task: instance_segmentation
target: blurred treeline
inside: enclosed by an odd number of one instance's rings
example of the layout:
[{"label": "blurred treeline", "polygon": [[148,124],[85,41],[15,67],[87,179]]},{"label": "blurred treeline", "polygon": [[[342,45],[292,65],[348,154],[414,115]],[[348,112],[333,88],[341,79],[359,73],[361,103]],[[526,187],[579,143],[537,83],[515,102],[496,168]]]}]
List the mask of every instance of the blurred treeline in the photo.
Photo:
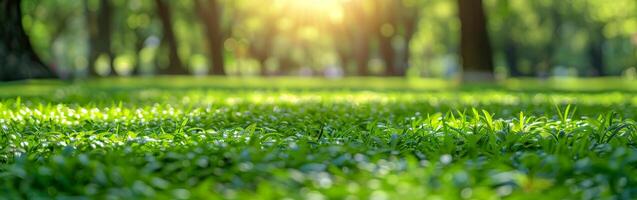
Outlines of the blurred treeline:
[{"label": "blurred treeline", "polygon": [[[93,76],[175,74],[266,76],[285,75],[324,76],[374,75],[401,76],[454,77],[461,70],[460,47],[461,30],[458,5],[462,0],[48,0],[22,0],[22,23],[37,55],[62,78]],[[592,76],[634,74],[637,66],[637,0],[483,0],[491,48],[483,49],[492,53],[494,70],[498,76],[523,76],[536,77],[559,76]]]}]

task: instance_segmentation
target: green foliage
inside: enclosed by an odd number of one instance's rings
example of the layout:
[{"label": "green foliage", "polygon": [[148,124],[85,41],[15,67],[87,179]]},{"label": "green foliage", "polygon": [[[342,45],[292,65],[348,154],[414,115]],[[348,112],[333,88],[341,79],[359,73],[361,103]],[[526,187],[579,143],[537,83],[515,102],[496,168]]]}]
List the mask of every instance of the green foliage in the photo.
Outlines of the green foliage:
[{"label": "green foliage", "polygon": [[[562,88],[524,88],[510,84],[483,86],[479,88],[456,88],[453,84],[432,80],[407,81],[396,79],[349,79],[341,80],[303,79],[196,79],[188,78],[120,79],[98,80],[74,85],[56,82],[4,85],[0,89],[0,199],[69,198],[84,196],[91,198],[155,199],[278,199],[289,197],[296,199],[345,198],[423,199],[428,198],[455,199],[490,199],[506,197],[516,199],[628,199],[637,197],[637,121],[637,94],[635,88],[614,89],[610,81],[605,89],[594,88],[576,92]],[[520,85],[532,85],[528,80]]]},{"label": "green foliage", "polygon": [[[319,75],[326,71],[337,69],[352,75],[355,56],[361,51],[367,51],[370,71],[377,75],[386,65],[380,55],[383,50],[375,36],[383,31],[392,38],[391,47],[401,67],[409,67],[409,76],[450,77],[459,72],[458,54],[460,25],[457,10],[457,0],[403,0],[399,1],[377,0],[220,0],[225,54],[228,75],[257,75],[262,67],[271,74],[303,74],[301,70],[312,71],[312,75]],[[615,0],[613,4],[603,0],[565,0],[561,1],[543,0],[527,1],[505,0],[484,0],[488,18],[488,24],[498,73],[531,76],[582,76],[595,75],[591,57],[599,56],[606,75],[620,75],[637,65],[637,3],[633,0]],[[87,17],[99,9],[99,1],[54,0],[50,1],[23,0],[23,24],[37,53],[63,77],[81,76],[95,64],[88,61],[90,24]],[[164,43],[160,22],[154,0],[118,0],[114,3],[112,47],[119,75],[151,74],[169,64]],[[193,0],[169,1],[172,12],[179,56],[192,73],[203,74],[212,62],[207,56],[206,35]],[[591,55],[591,47],[603,47],[597,55]],[[361,42],[370,42],[368,49],[356,46]],[[366,41],[358,41],[364,35]]]}]

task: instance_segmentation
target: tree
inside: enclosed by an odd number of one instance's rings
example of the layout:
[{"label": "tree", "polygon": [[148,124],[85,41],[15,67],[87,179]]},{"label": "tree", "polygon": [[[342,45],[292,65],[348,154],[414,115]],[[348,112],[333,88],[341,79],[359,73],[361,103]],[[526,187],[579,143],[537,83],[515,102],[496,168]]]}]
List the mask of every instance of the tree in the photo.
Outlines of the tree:
[{"label": "tree", "polygon": [[378,19],[372,21],[376,23],[374,25],[374,33],[375,33],[379,43],[379,49],[380,53],[385,65],[385,76],[396,76],[401,74],[397,66],[396,61],[396,53],[392,44],[392,42],[396,35],[396,30],[398,23],[396,14],[401,11],[397,11],[396,3],[402,3],[399,1],[393,1],[375,0],[375,7]]},{"label": "tree", "polygon": [[[376,15],[379,18],[373,21],[377,22],[375,25],[375,31],[379,44],[381,57],[385,64],[385,76],[404,76],[409,66],[410,54],[410,43],[415,33],[420,16],[421,4],[415,1],[403,0],[392,1],[376,0],[375,5],[377,10]],[[402,49],[393,46],[394,41],[398,38],[402,39],[404,45]],[[402,50],[402,54],[398,53]]]},{"label": "tree", "polygon": [[267,60],[271,56],[270,52],[274,46],[273,41],[276,35],[276,31],[274,27],[269,27],[264,30],[263,37],[258,42],[254,42],[250,43],[249,49],[252,56],[259,62],[260,66],[260,76],[268,76],[267,67]]},{"label": "tree", "polygon": [[564,21],[562,14],[563,10],[562,6],[561,1],[556,1],[551,7],[547,9],[548,14],[545,15],[547,19],[546,21],[550,24],[551,35],[549,36],[550,38],[547,43],[543,49],[543,60],[539,67],[536,71],[540,77],[545,77],[549,75],[549,70],[556,65],[556,55],[560,46],[560,40],[562,40],[562,28]]},{"label": "tree", "polygon": [[603,25],[593,25],[589,33],[588,55],[590,64],[592,68],[592,76],[605,76],[606,72],[604,68],[605,64],[604,59],[604,45],[605,39],[603,33]]},{"label": "tree", "polygon": [[223,43],[224,39],[224,36],[221,24],[221,13],[222,9],[221,8],[218,0],[208,0],[207,3],[203,3],[202,0],[195,0],[195,6],[200,18],[202,21],[205,28],[208,40],[208,44],[210,56],[212,60],[212,67],[209,73],[213,75],[226,75],[225,69],[224,56],[224,47]]},{"label": "tree", "polygon": [[89,30],[89,74],[92,76],[99,76],[96,66],[97,59],[105,55],[108,59],[108,64],[112,75],[116,75],[112,63],[114,55],[111,48],[114,10],[111,0],[100,0],[98,9],[94,11],[91,8],[89,0],[85,0],[85,11],[87,26]]},{"label": "tree", "polygon": [[[259,62],[260,66],[260,76],[267,76],[268,74],[266,66],[267,66],[267,60],[272,56],[271,53],[274,46],[274,40],[277,35],[277,27],[266,24],[261,27],[253,41],[249,45],[249,51],[252,56]],[[263,17],[266,23],[275,22],[278,18],[278,16],[271,14],[265,14],[261,17]]]},{"label": "tree", "polygon": [[[343,15],[341,21],[332,21],[332,27],[328,30],[332,30],[331,34],[334,45],[335,51],[338,56],[342,71],[347,75],[355,75],[363,76],[367,74],[367,63],[360,62],[363,58],[358,59],[358,56],[362,56],[362,53],[357,51],[364,49],[358,44],[362,44],[357,36],[359,30],[362,26],[358,25],[358,19],[363,17],[359,15],[355,17],[353,13],[349,15]],[[343,10],[351,10],[352,13],[360,10],[354,10],[359,2],[351,1],[343,4]],[[350,71],[350,65],[355,62],[357,69],[353,74]]]},{"label": "tree", "polygon": [[401,14],[400,18],[404,31],[403,35],[405,44],[404,49],[404,53],[399,64],[401,71],[402,75],[404,75],[406,71],[410,66],[411,52],[411,43],[414,36],[417,30],[419,19],[421,18],[421,14],[420,10],[422,1],[413,0],[415,1],[402,1],[400,5]]},{"label": "tree", "polygon": [[511,5],[510,0],[498,0],[496,3],[496,11],[492,13],[494,13],[496,20],[500,20],[499,25],[493,33],[498,34],[493,37],[500,38],[499,40],[495,42],[494,50],[501,52],[508,70],[511,77],[517,77],[524,76],[523,72],[519,68],[519,57],[518,53],[519,45],[515,37],[517,33],[513,30],[517,30],[515,25],[519,24],[519,18],[517,14],[513,9]]},{"label": "tree", "polygon": [[487,28],[487,20],[484,11],[482,0],[458,0],[459,15],[461,26],[461,47],[461,51],[460,55],[463,68],[463,80],[468,81],[486,81],[494,79],[494,71],[492,51]]},{"label": "tree", "polygon": [[371,18],[366,11],[363,1],[348,1],[345,6],[351,13],[352,17],[348,23],[351,23],[353,29],[351,34],[353,37],[353,44],[354,58],[356,63],[357,69],[357,75],[361,76],[365,76],[369,75],[368,69],[370,53],[370,40],[372,36],[370,34],[374,30],[369,26],[372,22]]},{"label": "tree", "polygon": [[[604,47],[607,42],[607,39],[604,34],[604,31],[608,24],[617,23],[621,23],[622,18],[626,17],[630,18],[630,16],[624,14],[629,12],[622,12],[623,6],[612,5],[607,5],[607,2],[602,2],[590,0],[576,2],[584,5],[579,7],[581,10],[576,11],[576,16],[586,16],[584,17],[574,17],[577,24],[585,24],[580,27],[588,27],[583,30],[587,32],[588,38],[587,51],[586,51],[590,67],[590,76],[605,76],[609,74],[606,69],[605,49]],[[617,2],[621,5],[624,3],[622,2]],[[609,12],[609,10],[613,10],[613,12]]]},{"label": "tree", "polygon": [[24,30],[22,23],[21,0],[5,0],[0,3],[0,81],[8,81],[35,78],[53,78],[57,76],[41,61],[34,51],[30,41]]},{"label": "tree", "polygon": [[159,16],[162,26],[163,40],[168,44],[169,52],[169,66],[160,71],[163,74],[174,74],[172,75],[181,74],[187,74],[188,72],[184,67],[182,63],[178,54],[178,49],[177,40],[173,30],[172,14],[169,6],[167,0],[154,0],[157,8],[157,12]]},{"label": "tree", "polygon": [[347,75],[350,75],[348,71],[349,71],[350,64],[352,60],[353,56],[352,40],[354,40],[351,29],[346,23],[348,19],[345,15],[340,23],[334,23],[331,29],[333,32],[331,33],[334,45],[335,51],[338,56],[342,71]]}]

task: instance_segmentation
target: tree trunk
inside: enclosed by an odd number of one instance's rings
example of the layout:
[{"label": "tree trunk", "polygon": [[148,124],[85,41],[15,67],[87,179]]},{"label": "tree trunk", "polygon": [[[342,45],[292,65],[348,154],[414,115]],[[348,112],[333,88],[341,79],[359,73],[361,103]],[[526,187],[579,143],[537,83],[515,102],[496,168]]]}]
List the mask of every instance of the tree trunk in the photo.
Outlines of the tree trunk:
[{"label": "tree trunk", "polygon": [[552,24],[552,31],[549,42],[544,49],[544,54],[542,62],[539,66],[535,67],[537,69],[533,70],[536,71],[538,77],[543,78],[547,78],[550,74],[551,69],[556,65],[555,56],[560,44],[560,42],[562,39],[561,35],[562,19],[560,12],[562,8],[560,1],[555,1],[555,5],[550,8],[550,15],[548,15],[548,19]]},{"label": "tree trunk", "polygon": [[411,37],[406,37],[405,42],[404,51],[404,55],[402,56],[402,60],[400,64],[400,71],[401,75],[406,75],[407,73],[407,72],[411,66]]},{"label": "tree trunk", "polygon": [[[266,26],[263,30],[260,31],[261,34],[258,35],[256,41],[250,43],[249,48],[250,53],[252,57],[256,59],[260,64],[260,76],[268,76],[267,65],[266,67],[267,61],[271,56],[273,46],[275,37],[277,32],[275,27]],[[276,17],[270,17],[265,20],[268,21],[276,21]]]},{"label": "tree trunk", "polygon": [[97,44],[98,39],[97,34],[99,32],[97,27],[95,23],[95,19],[96,15],[89,9],[89,0],[84,0],[84,8],[85,20],[88,33],[88,63],[87,68],[89,76],[98,76],[95,64],[99,55]]},{"label": "tree trunk", "polygon": [[369,38],[367,34],[366,33],[362,33],[358,38],[356,42],[355,52],[357,71],[357,75],[362,76],[368,76],[369,74],[368,70],[369,58],[369,46],[370,46],[369,42]]},{"label": "tree trunk", "polygon": [[45,65],[35,53],[27,35],[26,34],[22,25],[21,0],[5,0],[0,3],[0,81],[7,81],[37,78],[56,78],[55,74]]},{"label": "tree trunk", "polygon": [[[398,30],[398,16],[399,12],[406,12],[406,10],[399,10],[398,4],[403,4],[399,1],[392,1],[377,0],[375,3],[375,12],[377,17],[375,21],[376,23],[374,27],[375,28],[374,32],[375,32],[379,42],[380,53],[385,65],[385,76],[402,76],[401,71],[396,61],[396,48],[395,50],[392,44],[392,41],[397,34]],[[383,33],[383,29],[385,25],[392,26],[393,32],[387,33]]]},{"label": "tree trunk", "polygon": [[291,70],[293,69],[297,69],[299,68],[299,64],[295,61],[292,59],[290,55],[284,55],[283,57],[279,58],[279,69],[277,73],[277,75],[290,75]]},{"label": "tree trunk", "polygon": [[267,68],[266,64],[267,66],[267,57],[266,59],[262,58],[258,58],[258,61],[260,65],[260,72],[259,70],[260,76],[264,77],[267,76],[268,76]]},{"label": "tree trunk", "polygon": [[88,8],[88,0],[85,0],[85,11],[87,26],[89,29],[89,76],[99,76],[95,65],[98,58],[103,55],[108,56],[109,62],[110,75],[115,75],[113,64],[114,55],[111,49],[112,35],[113,14],[114,10],[110,0],[100,0],[100,6],[97,13],[92,13]]},{"label": "tree trunk", "polygon": [[589,33],[591,33],[589,40],[590,40],[589,49],[589,58],[592,69],[592,76],[606,76],[606,73],[604,69],[604,50],[603,52],[604,37],[602,32],[603,28],[597,28]]},{"label": "tree trunk", "polygon": [[399,75],[397,67],[395,61],[395,56],[393,47],[391,43],[391,37],[384,36],[381,34],[379,34],[379,41],[381,56],[384,62],[386,68],[385,69],[385,75],[388,76],[397,76]]},{"label": "tree trunk", "polygon": [[204,23],[205,28],[208,39],[208,43],[210,54],[212,61],[212,68],[209,73],[213,75],[226,75],[224,63],[223,34],[221,28],[221,9],[218,0],[209,0],[207,4],[200,2],[203,0],[196,0],[195,3],[201,19]]},{"label": "tree trunk", "polygon": [[341,65],[341,70],[343,71],[344,75],[350,75],[348,72],[350,60],[351,57],[349,53],[341,48],[340,47],[337,51],[339,59],[339,61]]},{"label": "tree trunk", "polygon": [[371,30],[369,26],[372,22],[369,18],[363,6],[361,1],[350,1],[348,4],[349,7],[354,16],[353,19],[356,21],[353,23],[359,22],[353,27],[354,29],[352,33],[354,37],[354,55],[357,68],[357,76],[368,76],[369,74],[368,69],[370,49],[370,38],[371,40],[370,32],[375,30]]},{"label": "tree trunk", "polygon": [[[335,26],[331,29],[335,32],[332,33],[334,42],[339,59],[341,68],[345,76],[351,76],[356,75],[360,73],[360,71],[355,71],[352,69],[350,69],[350,64],[356,61],[358,45],[358,39],[356,36],[356,31],[354,31],[356,27],[352,25],[357,21],[358,16],[353,13],[352,14],[343,16],[342,23],[338,24],[338,23],[333,25]],[[343,4],[344,9],[354,11],[354,2],[351,1]]]},{"label": "tree trunk", "polygon": [[178,54],[178,46],[176,37],[173,30],[172,14],[169,6],[167,0],[155,0],[158,15],[162,24],[163,41],[164,41],[168,44],[169,52],[169,66],[161,70],[161,74],[179,75],[188,74],[188,71],[184,67],[182,63]]},{"label": "tree trunk", "polygon": [[489,81],[494,80],[494,71],[492,54],[492,50],[489,38],[486,18],[483,7],[482,0],[458,0],[459,14],[461,25],[461,55],[460,55],[463,68],[463,81]]},{"label": "tree trunk", "polygon": [[518,54],[517,45],[513,39],[507,38],[504,42],[504,53],[505,61],[511,77],[519,77],[523,76],[523,73],[519,70],[518,61]]},{"label": "tree trunk", "polygon": [[[405,75],[410,66],[411,54],[411,42],[415,33],[418,21],[419,15],[420,17],[419,11],[413,11],[417,13],[410,16],[406,19],[405,28],[405,39],[404,54],[402,58],[401,65],[401,75]],[[417,10],[419,9],[415,9],[413,10]]]},{"label": "tree trunk", "polygon": [[513,33],[509,30],[513,29],[517,19],[507,2],[503,2],[505,3],[506,11],[502,17],[505,19],[501,28],[502,30],[501,34],[503,35],[501,40],[502,42],[502,52],[504,56],[504,60],[506,65],[509,72],[509,77],[519,77],[526,76],[519,70],[519,59],[518,44],[514,37]]},{"label": "tree trunk", "polygon": [[136,37],[134,44],[135,42],[135,56],[138,62],[137,61],[132,71],[130,75],[137,76],[141,75],[143,66],[141,53],[145,46],[144,35],[140,29],[136,29],[134,30]]},{"label": "tree trunk", "polygon": [[591,75],[594,76],[605,76],[606,74],[604,68],[603,52],[603,48],[601,42],[595,42],[589,46],[589,56],[590,62],[592,69],[593,70]]}]

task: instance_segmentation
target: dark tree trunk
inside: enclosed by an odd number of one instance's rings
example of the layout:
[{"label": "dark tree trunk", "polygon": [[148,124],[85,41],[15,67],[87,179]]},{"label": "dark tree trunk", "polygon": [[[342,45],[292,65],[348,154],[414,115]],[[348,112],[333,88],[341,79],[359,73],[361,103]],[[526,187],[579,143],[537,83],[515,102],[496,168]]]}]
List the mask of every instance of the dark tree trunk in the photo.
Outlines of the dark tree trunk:
[{"label": "dark tree trunk", "polygon": [[603,52],[603,48],[601,42],[594,42],[589,48],[589,57],[592,69],[593,69],[592,76],[605,76],[606,74],[604,68]]},{"label": "dark tree trunk", "polygon": [[592,76],[605,76],[607,75],[604,69],[604,58],[603,43],[604,37],[602,33],[602,28],[598,28],[595,30],[591,31],[590,42],[588,51],[589,55],[590,64],[592,68]]},{"label": "dark tree trunk", "polygon": [[384,62],[386,68],[385,69],[385,75],[388,76],[398,76],[399,74],[396,64],[395,59],[395,54],[393,47],[391,43],[392,38],[390,37],[384,36],[381,34],[379,34],[379,41],[381,56]]},{"label": "dark tree trunk", "polygon": [[361,2],[359,1],[351,1],[347,4],[351,10],[353,17],[354,23],[358,22],[353,31],[352,35],[354,38],[354,48],[353,46],[355,60],[357,69],[357,76],[368,76],[369,74],[368,69],[370,49],[370,38],[371,40],[370,32],[375,30],[371,30],[368,24],[372,23],[367,14]]},{"label": "dark tree trunk", "polygon": [[509,73],[509,77],[531,77],[535,76],[535,67],[531,65],[531,69],[525,71],[521,71],[520,66],[520,61],[524,54],[524,47],[516,40],[515,35],[516,34],[510,31],[515,28],[519,20],[520,22],[519,15],[512,10],[509,0],[498,2],[501,7],[503,15],[501,16],[504,20],[500,31],[502,36],[501,41],[502,41],[500,47],[503,54],[505,63]]},{"label": "dark tree trunk", "polygon": [[461,23],[461,55],[460,55],[463,68],[463,80],[468,81],[489,81],[494,79],[494,71],[492,54],[492,50],[488,33],[486,17],[484,11],[482,0],[458,0],[459,11],[459,15]]},{"label": "dark tree trunk", "polygon": [[523,76],[523,73],[519,70],[518,61],[518,48],[516,42],[511,39],[507,39],[505,40],[504,49],[504,53],[505,61],[511,77],[518,77]]},{"label": "dark tree trunk", "polygon": [[137,76],[141,74],[141,72],[143,65],[141,62],[142,58],[141,57],[141,51],[143,50],[144,46],[144,40],[142,39],[143,37],[139,30],[136,30],[135,32],[137,39],[136,37],[135,46],[135,55],[138,61],[132,72],[133,77],[134,76]]},{"label": "dark tree trunk", "polygon": [[95,22],[96,14],[92,12],[89,8],[89,0],[84,0],[84,10],[86,25],[88,33],[88,64],[87,68],[89,76],[98,76],[95,64],[98,57],[99,53],[97,46],[98,39],[97,34],[99,32]]},{"label": "dark tree trunk", "polygon": [[[410,66],[411,54],[411,42],[415,33],[418,21],[419,15],[419,11],[413,11],[417,13],[410,16],[406,19],[405,28],[405,43],[404,56],[402,57],[401,66],[401,71],[402,75],[405,75],[407,70]],[[416,10],[418,9],[413,9]]]},{"label": "dark tree trunk", "polygon": [[411,43],[411,38],[407,38],[406,36],[404,50],[404,55],[402,56],[402,60],[400,64],[400,71],[401,75],[406,75],[406,74],[409,69],[411,65],[411,46],[410,41]]},{"label": "dark tree trunk", "polygon": [[110,75],[115,75],[115,71],[112,63],[114,55],[111,49],[112,34],[113,14],[114,10],[110,0],[100,0],[100,6],[97,13],[92,13],[88,8],[88,0],[85,0],[85,14],[87,18],[87,25],[89,29],[89,76],[99,76],[95,65],[98,58],[102,55],[108,56],[109,60]]},{"label": "dark tree trunk", "polygon": [[561,33],[562,21],[562,17],[560,13],[561,6],[560,1],[556,1],[555,5],[550,8],[550,15],[548,15],[547,21],[551,23],[552,30],[552,34],[548,43],[544,49],[543,57],[540,64],[537,66],[535,68],[536,75],[541,78],[546,78],[550,76],[550,70],[556,65],[555,56],[560,44],[561,38],[562,40]]},{"label": "dark tree trunk", "polygon": [[356,40],[355,55],[357,70],[357,75],[362,76],[368,76],[369,74],[368,70],[369,56],[370,51],[369,50],[369,36],[365,33],[361,33],[360,38],[359,36]]},{"label": "dark tree trunk", "polygon": [[164,41],[168,44],[169,62],[169,66],[161,70],[161,74],[168,74],[175,75],[188,74],[188,71],[184,67],[182,63],[178,54],[178,46],[176,37],[173,30],[172,14],[169,6],[167,0],[155,0],[159,17],[162,24],[163,41]]},{"label": "dark tree trunk", "polygon": [[196,6],[201,19],[204,23],[205,28],[208,39],[208,43],[210,54],[212,61],[212,68],[209,73],[213,75],[226,75],[224,63],[223,34],[221,26],[221,9],[218,0],[208,0],[207,3],[208,4],[200,2],[203,0],[195,0],[195,6]]},{"label": "dark tree trunk", "polygon": [[37,78],[56,78],[55,74],[45,65],[35,53],[27,35],[26,34],[22,25],[21,0],[5,0],[0,3],[0,81],[7,81]]},{"label": "dark tree trunk", "polygon": [[[376,21],[375,27],[374,33],[375,32],[379,42],[380,53],[382,58],[385,65],[385,76],[401,76],[402,74],[397,63],[396,54],[396,50],[391,43],[397,34],[398,30],[398,12],[403,12],[398,10],[398,5],[403,3],[399,1],[393,1],[375,0],[375,6],[377,19],[372,21]],[[391,33],[383,33],[382,28],[386,25],[390,25],[395,30]]]},{"label": "dark tree trunk", "polygon": [[510,30],[514,28],[514,24],[517,20],[510,9],[511,9],[506,1],[506,14],[501,17],[505,18],[503,23],[502,30],[502,44],[501,46],[504,59],[506,66],[509,72],[509,77],[520,77],[528,75],[520,71],[519,66],[519,44],[515,39],[513,34]]}]

